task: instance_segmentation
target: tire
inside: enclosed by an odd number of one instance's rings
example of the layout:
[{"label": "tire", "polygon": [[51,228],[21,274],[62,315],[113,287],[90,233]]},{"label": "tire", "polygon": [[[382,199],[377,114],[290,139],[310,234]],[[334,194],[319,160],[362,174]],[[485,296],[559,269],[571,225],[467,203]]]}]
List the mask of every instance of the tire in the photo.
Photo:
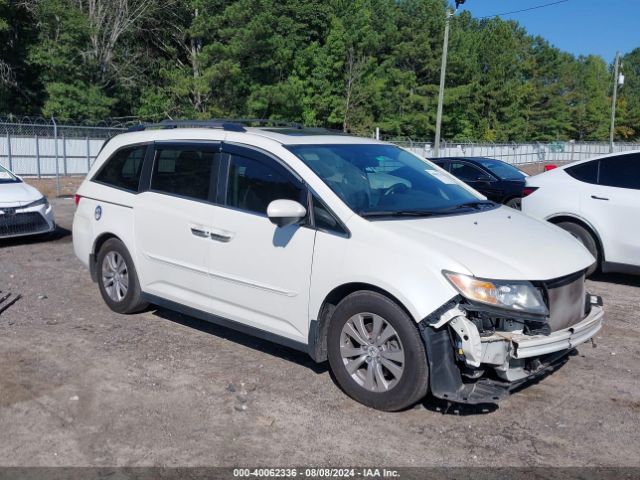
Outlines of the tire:
[{"label": "tire", "polygon": [[569,232],[578,240],[579,240],[596,259],[595,263],[587,269],[586,275],[589,276],[596,272],[600,265],[601,257],[597,242],[594,236],[590,231],[578,224],[571,222],[562,222],[555,224],[559,227]]},{"label": "tire", "polygon": [[517,197],[509,200],[505,203],[505,205],[511,208],[513,208],[517,210],[521,210],[521,204],[522,198]]},{"label": "tire", "polygon": [[141,299],[141,291],[134,263],[128,251],[122,242],[115,238],[111,238],[102,245],[97,255],[97,262],[96,266],[99,289],[103,299],[112,311],[123,314],[135,313],[146,308],[148,304]]},{"label": "tire", "polygon": [[[337,382],[346,394],[364,405],[383,411],[395,411],[405,409],[423,398],[428,391],[429,373],[425,348],[415,323],[395,302],[377,292],[359,291],[348,296],[338,304],[330,320],[327,339],[328,357],[331,369]],[[377,341],[370,338],[375,328],[378,332]],[[367,336],[366,340],[361,333],[363,328]],[[348,366],[353,368],[350,373]]]}]

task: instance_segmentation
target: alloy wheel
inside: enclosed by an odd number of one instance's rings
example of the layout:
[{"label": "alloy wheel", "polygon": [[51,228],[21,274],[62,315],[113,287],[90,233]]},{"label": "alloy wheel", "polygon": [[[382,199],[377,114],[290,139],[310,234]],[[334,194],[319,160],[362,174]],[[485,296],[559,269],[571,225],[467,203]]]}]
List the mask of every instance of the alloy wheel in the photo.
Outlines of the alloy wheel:
[{"label": "alloy wheel", "polygon": [[119,252],[111,251],[105,255],[102,264],[102,280],[104,288],[108,296],[114,301],[119,302],[123,300],[126,296],[129,284],[129,278],[127,265],[123,257]]},{"label": "alloy wheel", "polygon": [[403,374],[405,363],[405,353],[399,336],[395,329],[381,316],[371,313],[360,313],[349,318],[342,328],[340,339],[340,353],[345,367],[352,379],[365,389],[374,392],[384,392],[392,389],[398,382]]}]

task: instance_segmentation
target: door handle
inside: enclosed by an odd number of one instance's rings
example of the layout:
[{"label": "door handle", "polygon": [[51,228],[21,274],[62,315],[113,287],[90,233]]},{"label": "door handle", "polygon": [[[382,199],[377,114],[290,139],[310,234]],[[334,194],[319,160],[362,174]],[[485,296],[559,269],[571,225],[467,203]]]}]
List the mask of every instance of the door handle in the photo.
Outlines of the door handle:
[{"label": "door handle", "polygon": [[230,231],[212,229],[209,234],[209,235],[212,240],[219,241],[225,243],[231,241],[234,235],[233,232],[228,232]]},{"label": "door handle", "polygon": [[205,230],[199,228],[191,227],[191,231],[194,236],[205,238],[209,237],[209,233]]},{"label": "door handle", "polygon": [[591,197],[592,199],[608,201],[609,199],[610,198],[600,197],[595,195],[591,195]]}]

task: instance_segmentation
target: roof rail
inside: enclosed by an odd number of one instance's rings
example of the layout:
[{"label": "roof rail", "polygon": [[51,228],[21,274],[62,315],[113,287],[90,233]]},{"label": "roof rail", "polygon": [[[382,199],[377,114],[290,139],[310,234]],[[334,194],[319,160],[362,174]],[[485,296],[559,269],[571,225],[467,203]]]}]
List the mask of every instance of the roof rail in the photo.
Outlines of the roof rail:
[{"label": "roof rail", "polygon": [[221,121],[227,121],[241,124],[245,126],[263,126],[284,127],[288,127],[290,128],[301,129],[305,127],[302,124],[285,120],[268,119],[254,118],[235,118],[231,119],[218,119]]},{"label": "roof rail", "polygon": [[211,120],[181,120],[177,121],[171,120],[164,120],[158,123],[150,124],[144,124],[136,125],[128,129],[129,132],[143,131],[149,129],[163,129],[186,128],[208,128],[221,129],[229,131],[243,132],[247,130],[239,123],[222,120],[213,119]]},{"label": "roof rail", "polygon": [[242,132],[246,131],[245,126],[263,126],[286,127],[297,129],[303,129],[302,125],[298,123],[278,120],[250,118],[228,119],[223,119],[197,120],[163,120],[158,123],[143,123],[129,127],[128,132],[132,132],[143,131],[147,129],[162,129],[185,128],[215,128],[229,131]]}]

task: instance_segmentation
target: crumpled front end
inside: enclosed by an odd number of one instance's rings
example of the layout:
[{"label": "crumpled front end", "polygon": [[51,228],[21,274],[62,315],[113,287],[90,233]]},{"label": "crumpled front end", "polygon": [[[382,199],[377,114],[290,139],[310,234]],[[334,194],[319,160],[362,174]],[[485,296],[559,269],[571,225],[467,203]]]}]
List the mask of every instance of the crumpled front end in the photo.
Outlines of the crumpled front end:
[{"label": "crumpled front end", "polygon": [[577,346],[591,339],[601,329],[604,315],[601,298],[586,293],[583,272],[547,282],[540,282],[536,285],[544,295],[550,314],[543,316],[533,315],[477,304],[458,296],[431,314],[420,323],[420,331],[426,346],[430,370],[430,385],[432,394],[441,399],[463,403],[495,403],[515,388],[554,369],[566,360],[567,354]]}]

